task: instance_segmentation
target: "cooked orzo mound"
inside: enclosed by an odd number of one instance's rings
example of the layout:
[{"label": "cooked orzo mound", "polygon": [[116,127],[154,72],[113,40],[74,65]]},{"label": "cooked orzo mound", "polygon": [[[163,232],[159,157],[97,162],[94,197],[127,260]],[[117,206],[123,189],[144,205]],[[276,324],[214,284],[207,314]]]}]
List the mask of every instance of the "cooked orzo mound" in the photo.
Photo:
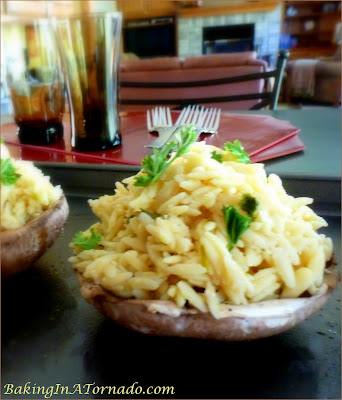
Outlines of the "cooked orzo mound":
[{"label": "cooked orzo mound", "polygon": [[324,219],[315,214],[308,206],[313,200],[309,198],[295,198],[287,194],[279,177],[273,174],[267,176],[263,164],[241,162],[228,147],[224,150],[199,142],[191,145],[189,151],[174,159],[157,179],[144,186],[137,186],[137,179],[146,177],[146,171],[117,183],[114,194],[101,197],[96,200],[89,200],[90,208],[100,220],[71,243],[75,254],[70,259],[75,269],[91,280],[121,298],[155,299],[172,300],[178,305],[210,312],[219,319],[221,304],[243,304],[276,298],[297,297],[304,293],[315,294],[322,283],[327,261],[331,259],[333,250],[331,240],[316,230],[327,225]]},{"label": "cooked orzo mound", "polygon": [[[46,210],[52,206],[56,201],[60,199],[62,195],[61,187],[52,185],[49,177],[45,176],[40,169],[36,168],[32,162],[9,158],[6,147],[2,144],[1,147],[2,173],[1,186],[1,231],[5,231],[17,229],[21,227],[28,222],[40,216]],[[15,183],[5,184],[3,178],[4,170],[3,166],[5,162],[11,164],[17,176]]]}]

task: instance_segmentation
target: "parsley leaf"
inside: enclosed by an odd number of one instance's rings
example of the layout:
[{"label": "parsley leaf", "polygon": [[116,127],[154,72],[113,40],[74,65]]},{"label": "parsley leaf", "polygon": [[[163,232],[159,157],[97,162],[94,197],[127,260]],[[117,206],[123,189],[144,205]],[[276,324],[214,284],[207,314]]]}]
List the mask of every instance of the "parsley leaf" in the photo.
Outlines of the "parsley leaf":
[{"label": "parsley leaf", "polygon": [[188,124],[190,125],[185,125],[180,131],[176,133],[175,137],[177,140],[177,149],[176,154],[174,158],[176,158],[184,154],[189,151],[190,145],[196,141],[197,137],[197,133],[196,129],[194,125]]},{"label": "parsley leaf", "polygon": [[8,158],[6,159],[1,159],[1,183],[7,186],[15,184],[20,177],[21,175],[17,173],[11,161],[12,160]]},{"label": "parsley leaf", "polygon": [[72,243],[81,247],[82,249],[87,250],[94,249],[98,244],[102,237],[101,234],[95,232],[94,228],[90,228],[90,230],[91,236],[85,236],[82,232],[78,232],[75,236],[72,241]]},{"label": "parsley leaf", "polygon": [[243,211],[245,211],[249,216],[253,218],[257,208],[258,204],[258,202],[256,198],[251,195],[247,193],[245,193],[239,203],[239,205]]},{"label": "parsley leaf", "polygon": [[[134,185],[146,187],[152,182],[157,181],[167,168],[176,158],[189,151],[189,147],[196,139],[196,128],[192,125],[185,125],[176,135],[177,142],[172,142],[168,143],[160,149],[153,148],[153,155],[146,156],[142,161],[142,174],[136,176]],[[174,156],[170,158],[171,153],[176,148]]]},{"label": "parsley leaf", "polygon": [[242,214],[237,210],[235,206],[232,205],[228,206],[223,206],[222,210],[224,218],[226,224],[226,228],[229,240],[228,250],[229,248],[230,252],[234,247],[244,232],[249,228],[251,221],[251,217],[246,216]]},{"label": "parsley leaf", "polygon": [[225,143],[223,150],[230,151],[233,155],[237,156],[237,161],[241,162],[242,163],[248,164],[250,163],[250,159],[248,154],[244,150],[240,141],[239,140],[235,140],[233,144],[229,142]]},{"label": "parsley leaf", "polygon": [[153,150],[153,155],[146,156],[142,161],[142,172],[145,173],[135,177],[136,182],[133,184],[136,186],[141,186],[146,187],[152,182],[156,182],[164,172],[168,166],[170,162],[168,159],[169,156],[176,145],[175,141],[166,144],[163,148],[159,150],[155,148]]},{"label": "parsley leaf", "polygon": [[219,162],[220,163],[222,163],[223,159],[223,155],[219,153],[218,154],[215,150],[211,152],[211,158]]}]

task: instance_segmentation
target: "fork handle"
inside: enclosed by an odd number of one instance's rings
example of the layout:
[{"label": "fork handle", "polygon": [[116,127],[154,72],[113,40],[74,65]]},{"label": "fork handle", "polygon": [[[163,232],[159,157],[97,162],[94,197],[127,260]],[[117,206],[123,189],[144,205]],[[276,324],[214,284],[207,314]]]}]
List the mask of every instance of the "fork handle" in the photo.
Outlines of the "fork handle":
[{"label": "fork handle", "polygon": [[178,129],[178,127],[177,126],[173,126],[171,127],[163,128],[159,128],[158,131],[159,136],[151,143],[145,145],[145,147],[150,148],[157,148],[159,149],[164,146]]}]

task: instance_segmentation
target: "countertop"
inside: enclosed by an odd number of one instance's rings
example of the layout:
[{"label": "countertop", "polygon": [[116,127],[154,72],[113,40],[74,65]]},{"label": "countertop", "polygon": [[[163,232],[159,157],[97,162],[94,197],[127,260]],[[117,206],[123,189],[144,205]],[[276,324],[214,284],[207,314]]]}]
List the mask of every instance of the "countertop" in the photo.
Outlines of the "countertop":
[{"label": "countertop", "polygon": [[[120,327],[103,317],[81,297],[78,284],[68,260],[71,255],[68,245],[75,233],[88,227],[96,220],[90,211],[85,198],[69,197],[70,215],[63,233],[54,245],[34,266],[20,275],[2,283],[2,399],[43,399],[43,394],[15,396],[5,395],[4,385],[24,386],[27,381],[36,386],[53,387],[56,394],[50,397],[56,399],[69,399],[115,398],[111,395],[76,393],[72,395],[62,394],[56,384],[68,387],[71,393],[80,385],[94,384],[98,387],[131,385],[141,386],[145,392],[148,387],[166,386],[174,388],[174,394],[115,396],[121,398],[234,399],[296,399],[300,398],[319,399],[325,398],[334,399],[341,398],[341,383],[340,288],[339,286],[323,309],[293,329],[273,337],[252,341],[235,343],[145,336]],[[341,247],[340,218],[328,217],[329,227],[324,232],[334,239],[337,260],[340,266]]]},{"label": "countertop", "polygon": [[[97,220],[86,203],[89,197],[99,195],[101,191],[112,192],[115,181],[132,174],[137,168],[132,166],[88,165],[73,167],[42,163],[41,167],[50,174],[53,182],[63,184],[70,207],[70,215],[63,232],[54,245],[36,264],[21,274],[2,282],[2,399],[37,399],[46,398],[63,399],[122,398],[167,398],[256,399],[341,398],[341,293],[339,285],[323,309],[296,327],[276,336],[259,340],[235,343],[146,336],[120,327],[103,317],[81,297],[78,283],[68,259],[72,255],[68,245],[76,232],[87,228]],[[339,270],[341,262],[340,182],[341,174],[341,110],[321,110],[279,110],[271,113],[278,118],[287,119],[302,129],[300,134],[307,146],[305,152],[280,158],[266,163],[267,172],[278,173],[289,187],[300,193],[319,196],[320,213],[330,224],[323,232],[333,238]],[[108,387],[132,387],[133,393],[108,394]],[[148,388],[154,389],[157,393],[148,395]],[[13,395],[14,388],[22,394]]]}]

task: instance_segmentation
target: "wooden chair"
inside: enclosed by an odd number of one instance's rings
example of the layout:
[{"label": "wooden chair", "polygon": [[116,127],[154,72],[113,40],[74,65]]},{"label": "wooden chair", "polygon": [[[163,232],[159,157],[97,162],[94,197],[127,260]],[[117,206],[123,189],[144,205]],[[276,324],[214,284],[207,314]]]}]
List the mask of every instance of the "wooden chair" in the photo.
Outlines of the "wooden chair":
[{"label": "wooden chair", "polygon": [[276,68],[272,70],[239,76],[234,76],[223,78],[207,80],[186,81],[178,82],[144,82],[120,81],[121,87],[138,88],[164,89],[171,88],[175,88],[208,87],[217,85],[244,82],[255,80],[264,80],[264,85],[263,90],[257,93],[249,93],[234,95],[221,96],[217,97],[214,95],[206,97],[196,98],[177,98],[167,99],[163,98],[145,99],[121,99],[121,104],[126,105],[166,105],[175,104],[177,109],[192,104],[219,103],[228,102],[233,102],[247,100],[256,100],[256,103],[249,109],[254,110],[258,110],[268,106],[270,110],[276,109],[277,105],[284,71],[289,54],[287,50],[279,51]]}]

